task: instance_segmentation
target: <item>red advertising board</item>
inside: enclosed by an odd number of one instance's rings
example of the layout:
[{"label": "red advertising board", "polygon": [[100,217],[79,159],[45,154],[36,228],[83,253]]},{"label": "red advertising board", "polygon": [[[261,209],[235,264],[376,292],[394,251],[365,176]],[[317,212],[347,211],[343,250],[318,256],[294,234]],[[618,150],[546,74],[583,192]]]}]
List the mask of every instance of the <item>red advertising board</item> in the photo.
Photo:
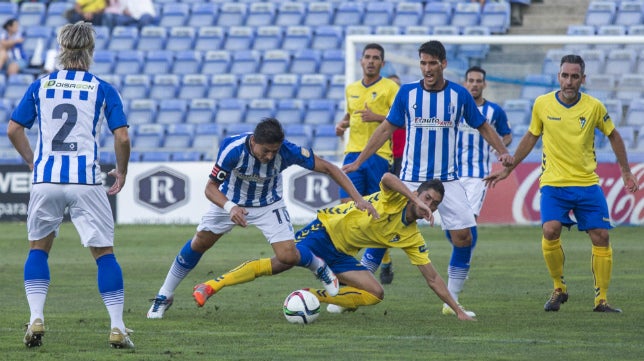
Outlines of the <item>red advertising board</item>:
[{"label": "red advertising board", "polygon": [[[479,224],[540,224],[539,181],[541,163],[521,163],[509,177],[497,184],[495,188],[488,189],[486,199],[479,218]],[[640,184],[640,190],[634,194],[629,192],[624,188],[619,167],[616,163],[599,163],[596,171],[600,178],[600,183],[606,197],[612,220],[614,224],[637,225],[644,224],[644,179],[644,163],[631,165],[633,174],[637,177]],[[493,171],[500,169],[500,164],[496,163],[493,167]]]}]

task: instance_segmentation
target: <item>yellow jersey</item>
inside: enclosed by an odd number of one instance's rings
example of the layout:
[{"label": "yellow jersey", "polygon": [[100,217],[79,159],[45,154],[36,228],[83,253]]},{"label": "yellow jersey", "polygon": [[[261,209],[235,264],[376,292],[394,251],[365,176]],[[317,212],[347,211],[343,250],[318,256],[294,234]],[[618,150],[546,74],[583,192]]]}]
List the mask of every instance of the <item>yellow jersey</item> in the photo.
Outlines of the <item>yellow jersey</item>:
[{"label": "yellow jersey", "polygon": [[595,152],[595,128],[607,136],[616,128],[609,115],[605,106],[597,99],[582,92],[578,101],[571,105],[565,105],[558,100],[558,90],[538,97],[534,103],[531,122],[528,131],[535,136],[542,136],[543,149],[542,158],[542,172],[540,180],[540,186],[589,186],[599,183],[599,178],[595,171],[597,164]]},{"label": "yellow jersey", "polygon": [[107,5],[105,0],[77,0],[76,2],[81,8],[83,12],[91,13],[98,12],[106,8]]},{"label": "yellow jersey", "polygon": [[413,265],[422,265],[430,263],[427,247],[415,221],[410,224],[405,223],[405,210],[408,200],[405,196],[397,192],[389,190],[384,190],[381,182],[380,191],[364,197],[370,202],[380,215],[380,219],[374,219],[365,212],[356,208],[354,202],[349,202],[334,207],[318,210],[317,219],[323,224],[335,247],[341,252],[355,256],[362,248],[401,248],[407,255]]},{"label": "yellow jersey", "polygon": [[[345,90],[346,104],[347,112],[350,116],[350,122],[349,137],[345,149],[345,153],[356,152],[361,152],[365,147],[369,139],[380,123],[378,122],[363,122],[360,114],[355,111],[364,110],[366,104],[372,112],[382,115],[386,115],[393,103],[399,87],[397,83],[387,78],[381,77],[378,81],[366,87],[361,80],[355,82],[347,86]],[[387,140],[383,146],[375,153],[391,162],[392,159],[391,140]]]}]

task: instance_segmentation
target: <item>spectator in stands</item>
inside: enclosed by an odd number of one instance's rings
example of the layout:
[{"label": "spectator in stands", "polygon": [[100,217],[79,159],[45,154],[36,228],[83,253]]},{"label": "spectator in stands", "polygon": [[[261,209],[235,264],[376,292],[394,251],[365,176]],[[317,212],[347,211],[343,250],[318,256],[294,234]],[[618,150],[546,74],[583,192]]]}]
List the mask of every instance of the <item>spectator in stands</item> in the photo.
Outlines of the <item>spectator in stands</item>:
[{"label": "spectator in stands", "polygon": [[106,9],[103,21],[103,25],[107,26],[111,28],[115,26],[136,26],[139,28],[156,24],[158,21],[155,8],[151,0],[109,0],[109,3]]},{"label": "spectator in stands", "polygon": [[[531,121],[528,130],[521,140],[515,152],[513,163],[485,178],[486,182],[493,186],[507,177],[530,152],[541,136],[543,141],[542,171],[540,178],[540,202],[542,233],[541,247],[544,259],[554,286],[551,296],[544,306],[545,311],[558,311],[561,305],[568,300],[567,286],[564,279],[564,253],[561,242],[561,232],[564,225],[568,228],[577,223],[579,231],[585,231],[590,237],[592,244],[591,268],[594,282],[594,312],[620,313],[620,309],[610,306],[607,301],[607,292],[610,282],[613,260],[608,230],[612,228],[608,206],[595,170],[597,166],[594,146],[595,132],[599,131],[608,137],[616,158],[626,190],[632,193],[639,189],[638,179],[631,172],[624,143],[604,105],[595,98],[579,91],[585,80],[585,63],[582,57],[575,55],[564,55],[561,60],[558,78],[560,89],[538,97],[534,102]],[[576,222],[570,216],[571,210],[575,216]]]},{"label": "spectator in stands", "polygon": [[18,19],[12,18],[6,21],[3,25],[3,31],[0,37],[0,68],[9,76],[18,73],[28,65],[23,49],[23,42],[24,40],[20,31],[20,25]]},{"label": "spectator in stands", "polygon": [[103,21],[103,15],[107,5],[105,0],[76,0],[73,8],[68,11],[65,15],[71,24],[80,21],[86,21],[91,23],[96,26],[101,26]]}]

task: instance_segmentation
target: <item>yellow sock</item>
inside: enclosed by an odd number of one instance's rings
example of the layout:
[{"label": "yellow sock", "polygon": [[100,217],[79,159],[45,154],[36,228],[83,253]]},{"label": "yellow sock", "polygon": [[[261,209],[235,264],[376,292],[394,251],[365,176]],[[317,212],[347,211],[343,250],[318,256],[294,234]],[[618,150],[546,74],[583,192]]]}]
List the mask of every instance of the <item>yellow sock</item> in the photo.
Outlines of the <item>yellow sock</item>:
[{"label": "yellow sock", "polygon": [[592,256],[591,265],[594,278],[595,296],[595,305],[596,307],[601,299],[607,301],[607,292],[610,282],[612,270],[612,249],[610,246],[606,247],[599,247],[592,245]]},{"label": "yellow sock", "polygon": [[551,277],[554,283],[554,289],[560,288],[563,292],[567,291],[563,273],[565,258],[560,239],[552,241],[547,240],[542,236],[542,250],[545,262]]},{"label": "yellow sock", "polygon": [[341,287],[337,296],[329,296],[325,290],[310,289],[310,291],[317,297],[320,302],[336,304],[337,305],[348,308],[356,308],[360,306],[375,305],[383,300],[378,298],[369,292],[352,287]]},{"label": "yellow sock", "polygon": [[224,287],[253,281],[255,278],[272,274],[271,258],[265,258],[263,259],[258,259],[247,261],[235,268],[220,276],[215,279],[207,281],[206,284],[210,285],[214,290],[216,292],[220,291]]},{"label": "yellow sock", "polygon": [[387,249],[387,250],[381,262],[381,264],[390,264],[392,262],[391,259],[390,253],[390,249]]}]

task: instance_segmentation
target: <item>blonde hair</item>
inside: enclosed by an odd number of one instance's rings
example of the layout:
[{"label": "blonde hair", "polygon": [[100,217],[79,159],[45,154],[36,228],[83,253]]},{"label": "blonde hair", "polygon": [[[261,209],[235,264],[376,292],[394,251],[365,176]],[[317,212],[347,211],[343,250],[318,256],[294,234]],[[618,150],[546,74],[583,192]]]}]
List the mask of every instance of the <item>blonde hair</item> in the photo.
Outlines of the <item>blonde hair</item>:
[{"label": "blonde hair", "polygon": [[95,31],[91,23],[82,21],[72,24],[66,24],[60,30],[57,39],[60,46],[60,50],[58,56],[58,60],[63,69],[71,69],[88,70],[92,62],[95,45]]}]

